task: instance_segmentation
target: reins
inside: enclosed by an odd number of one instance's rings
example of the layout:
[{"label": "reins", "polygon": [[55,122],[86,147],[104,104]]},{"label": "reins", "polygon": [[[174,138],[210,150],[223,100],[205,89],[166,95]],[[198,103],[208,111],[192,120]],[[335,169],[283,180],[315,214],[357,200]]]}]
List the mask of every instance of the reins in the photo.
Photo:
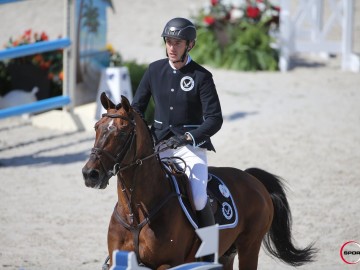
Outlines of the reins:
[{"label": "reins", "polygon": [[147,156],[143,158],[139,159],[137,159],[131,163],[127,165],[126,166],[119,169],[118,172],[125,170],[135,165],[142,165],[144,160],[145,162],[148,159],[158,155],[160,153],[170,148],[166,146],[167,147],[161,148],[161,149],[154,152],[154,153]]}]

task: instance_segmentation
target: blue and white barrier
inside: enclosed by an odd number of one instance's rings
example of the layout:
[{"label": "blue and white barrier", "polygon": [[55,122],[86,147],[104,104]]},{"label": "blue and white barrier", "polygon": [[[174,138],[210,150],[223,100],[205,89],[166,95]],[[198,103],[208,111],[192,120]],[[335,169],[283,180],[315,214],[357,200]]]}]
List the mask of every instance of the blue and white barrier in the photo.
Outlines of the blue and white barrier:
[{"label": "blue and white barrier", "polygon": [[[135,253],[134,252],[120,251],[114,251],[113,256],[113,266],[109,270],[152,270],[152,269],[138,265]],[[191,262],[193,263],[188,263],[171,268],[168,270],[222,270],[223,268],[221,264],[214,262],[215,263],[207,262]]]},{"label": "blue and white barrier", "polygon": [[[216,223],[216,225],[195,230],[203,242],[195,256],[196,258],[212,254],[214,254],[215,262],[196,262],[188,263],[171,268],[168,270],[221,270],[223,269],[222,265],[218,263],[218,245],[219,231],[219,227]],[[115,250],[112,255],[113,260],[113,264],[110,270],[151,270],[150,268],[139,266],[134,251],[131,252]]]},{"label": "blue and white barrier", "polygon": [[[0,60],[9,58],[13,58],[25,56],[64,48],[70,46],[71,41],[67,38],[60,39],[51,41],[44,41],[20,46],[3,50],[0,51]],[[12,116],[28,113],[42,112],[48,110],[58,108],[70,104],[71,100],[68,96],[59,96],[55,97],[42,100],[28,104],[11,107],[4,109],[0,109],[0,119]]]},{"label": "blue and white barrier", "polygon": [[13,116],[18,115],[29,113],[41,112],[52,109],[59,108],[66,105],[70,104],[70,98],[67,96],[56,96],[58,97],[54,97],[41,100],[32,103],[16,106],[11,107],[3,109],[0,110],[0,119]]},{"label": "blue and white barrier", "polygon": [[[61,38],[56,40],[44,41],[38,42],[0,50],[0,60],[22,57],[55,50],[70,47],[72,41],[68,38]],[[22,114],[31,113],[41,112],[62,107],[63,106],[70,104],[71,101],[69,96],[63,95],[42,100],[27,104],[0,109],[0,119],[3,118]],[[69,86],[69,80],[67,75],[65,75],[66,84],[64,81],[64,87],[67,88],[62,91],[67,94],[70,93]],[[19,0],[0,0],[0,4],[4,4],[9,3],[16,2]],[[67,10],[70,10],[70,0],[64,0]],[[71,22],[70,16],[68,11],[66,15],[67,19],[66,23],[72,25]],[[68,66],[68,62],[64,63],[64,68]],[[71,36],[68,32],[64,36]],[[71,3],[71,7],[74,8],[74,3]],[[69,74],[66,71],[65,74]],[[65,56],[64,59],[65,62]]]},{"label": "blue and white barrier", "polygon": [[0,0],[0,4],[5,4],[19,1],[24,1],[22,0]]},{"label": "blue and white barrier", "polygon": [[64,48],[70,46],[71,42],[69,38],[63,38],[61,39],[49,41],[43,41],[19,46],[5,49],[0,51],[0,60],[20,57],[51,51]]}]

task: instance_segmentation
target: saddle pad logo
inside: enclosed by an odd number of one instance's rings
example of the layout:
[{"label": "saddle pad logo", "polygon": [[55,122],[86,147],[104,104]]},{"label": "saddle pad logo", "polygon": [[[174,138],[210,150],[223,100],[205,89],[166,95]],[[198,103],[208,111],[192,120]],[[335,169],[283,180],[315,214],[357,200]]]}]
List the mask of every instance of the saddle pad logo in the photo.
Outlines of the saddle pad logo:
[{"label": "saddle pad logo", "polygon": [[219,184],[219,190],[222,195],[226,198],[228,198],[230,195],[230,193],[227,187],[226,186],[221,184],[220,186]]},{"label": "saddle pad logo", "polygon": [[227,220],[230,220],[232,218],[233,214],[232,208],[231,207],[229,203],[225,202],[223,202],[222,207],[222,212],[224,216]]},{"label": "saddle pad logo", "polygon": [[190,76],[186,76],[182,78],[180,82],[181,89],[184,91],[191,91],[194,87],[194,83],[195,85],[193,78],[190,77]]}]

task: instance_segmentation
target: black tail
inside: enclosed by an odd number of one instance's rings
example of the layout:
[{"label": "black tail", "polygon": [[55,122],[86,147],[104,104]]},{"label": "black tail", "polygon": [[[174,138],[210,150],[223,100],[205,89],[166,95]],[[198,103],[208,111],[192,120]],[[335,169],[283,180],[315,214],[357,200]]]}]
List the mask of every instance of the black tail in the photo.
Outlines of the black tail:
[{"label": "black tail", "polygon": [[263,242],[267,252],[286,263],[293,266],[300,266],[306,263],[314,261],[314,257],[318,250],[311,244],[303,249],[298,249],[292,244],[291,223],[291,211],[286,196],[283,184],[281,182],[281,178],[258,168],[250,168],[245,170],[245,171],[258,179],[266,188],[270,194],[274,205],[274,218],[270,230],[266,235]]}]

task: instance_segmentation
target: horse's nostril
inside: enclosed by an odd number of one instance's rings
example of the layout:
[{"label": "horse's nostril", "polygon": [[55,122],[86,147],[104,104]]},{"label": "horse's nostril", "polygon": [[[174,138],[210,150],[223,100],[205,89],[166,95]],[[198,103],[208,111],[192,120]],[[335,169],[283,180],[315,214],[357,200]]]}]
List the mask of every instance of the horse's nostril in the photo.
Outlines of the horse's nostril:
[{"label": "horse's nostril", "polygon": [[92,180],[98,180],[99,178],[99,171],[97,170],[91,170],[89,173],[89,178]]},{"label": "horse's nostril", "polygon": [[90,169],[83,168],[82,171],[83,176],[84,180],[86,180],[97,181],[99,178],[99,172],[98,170]]}]

